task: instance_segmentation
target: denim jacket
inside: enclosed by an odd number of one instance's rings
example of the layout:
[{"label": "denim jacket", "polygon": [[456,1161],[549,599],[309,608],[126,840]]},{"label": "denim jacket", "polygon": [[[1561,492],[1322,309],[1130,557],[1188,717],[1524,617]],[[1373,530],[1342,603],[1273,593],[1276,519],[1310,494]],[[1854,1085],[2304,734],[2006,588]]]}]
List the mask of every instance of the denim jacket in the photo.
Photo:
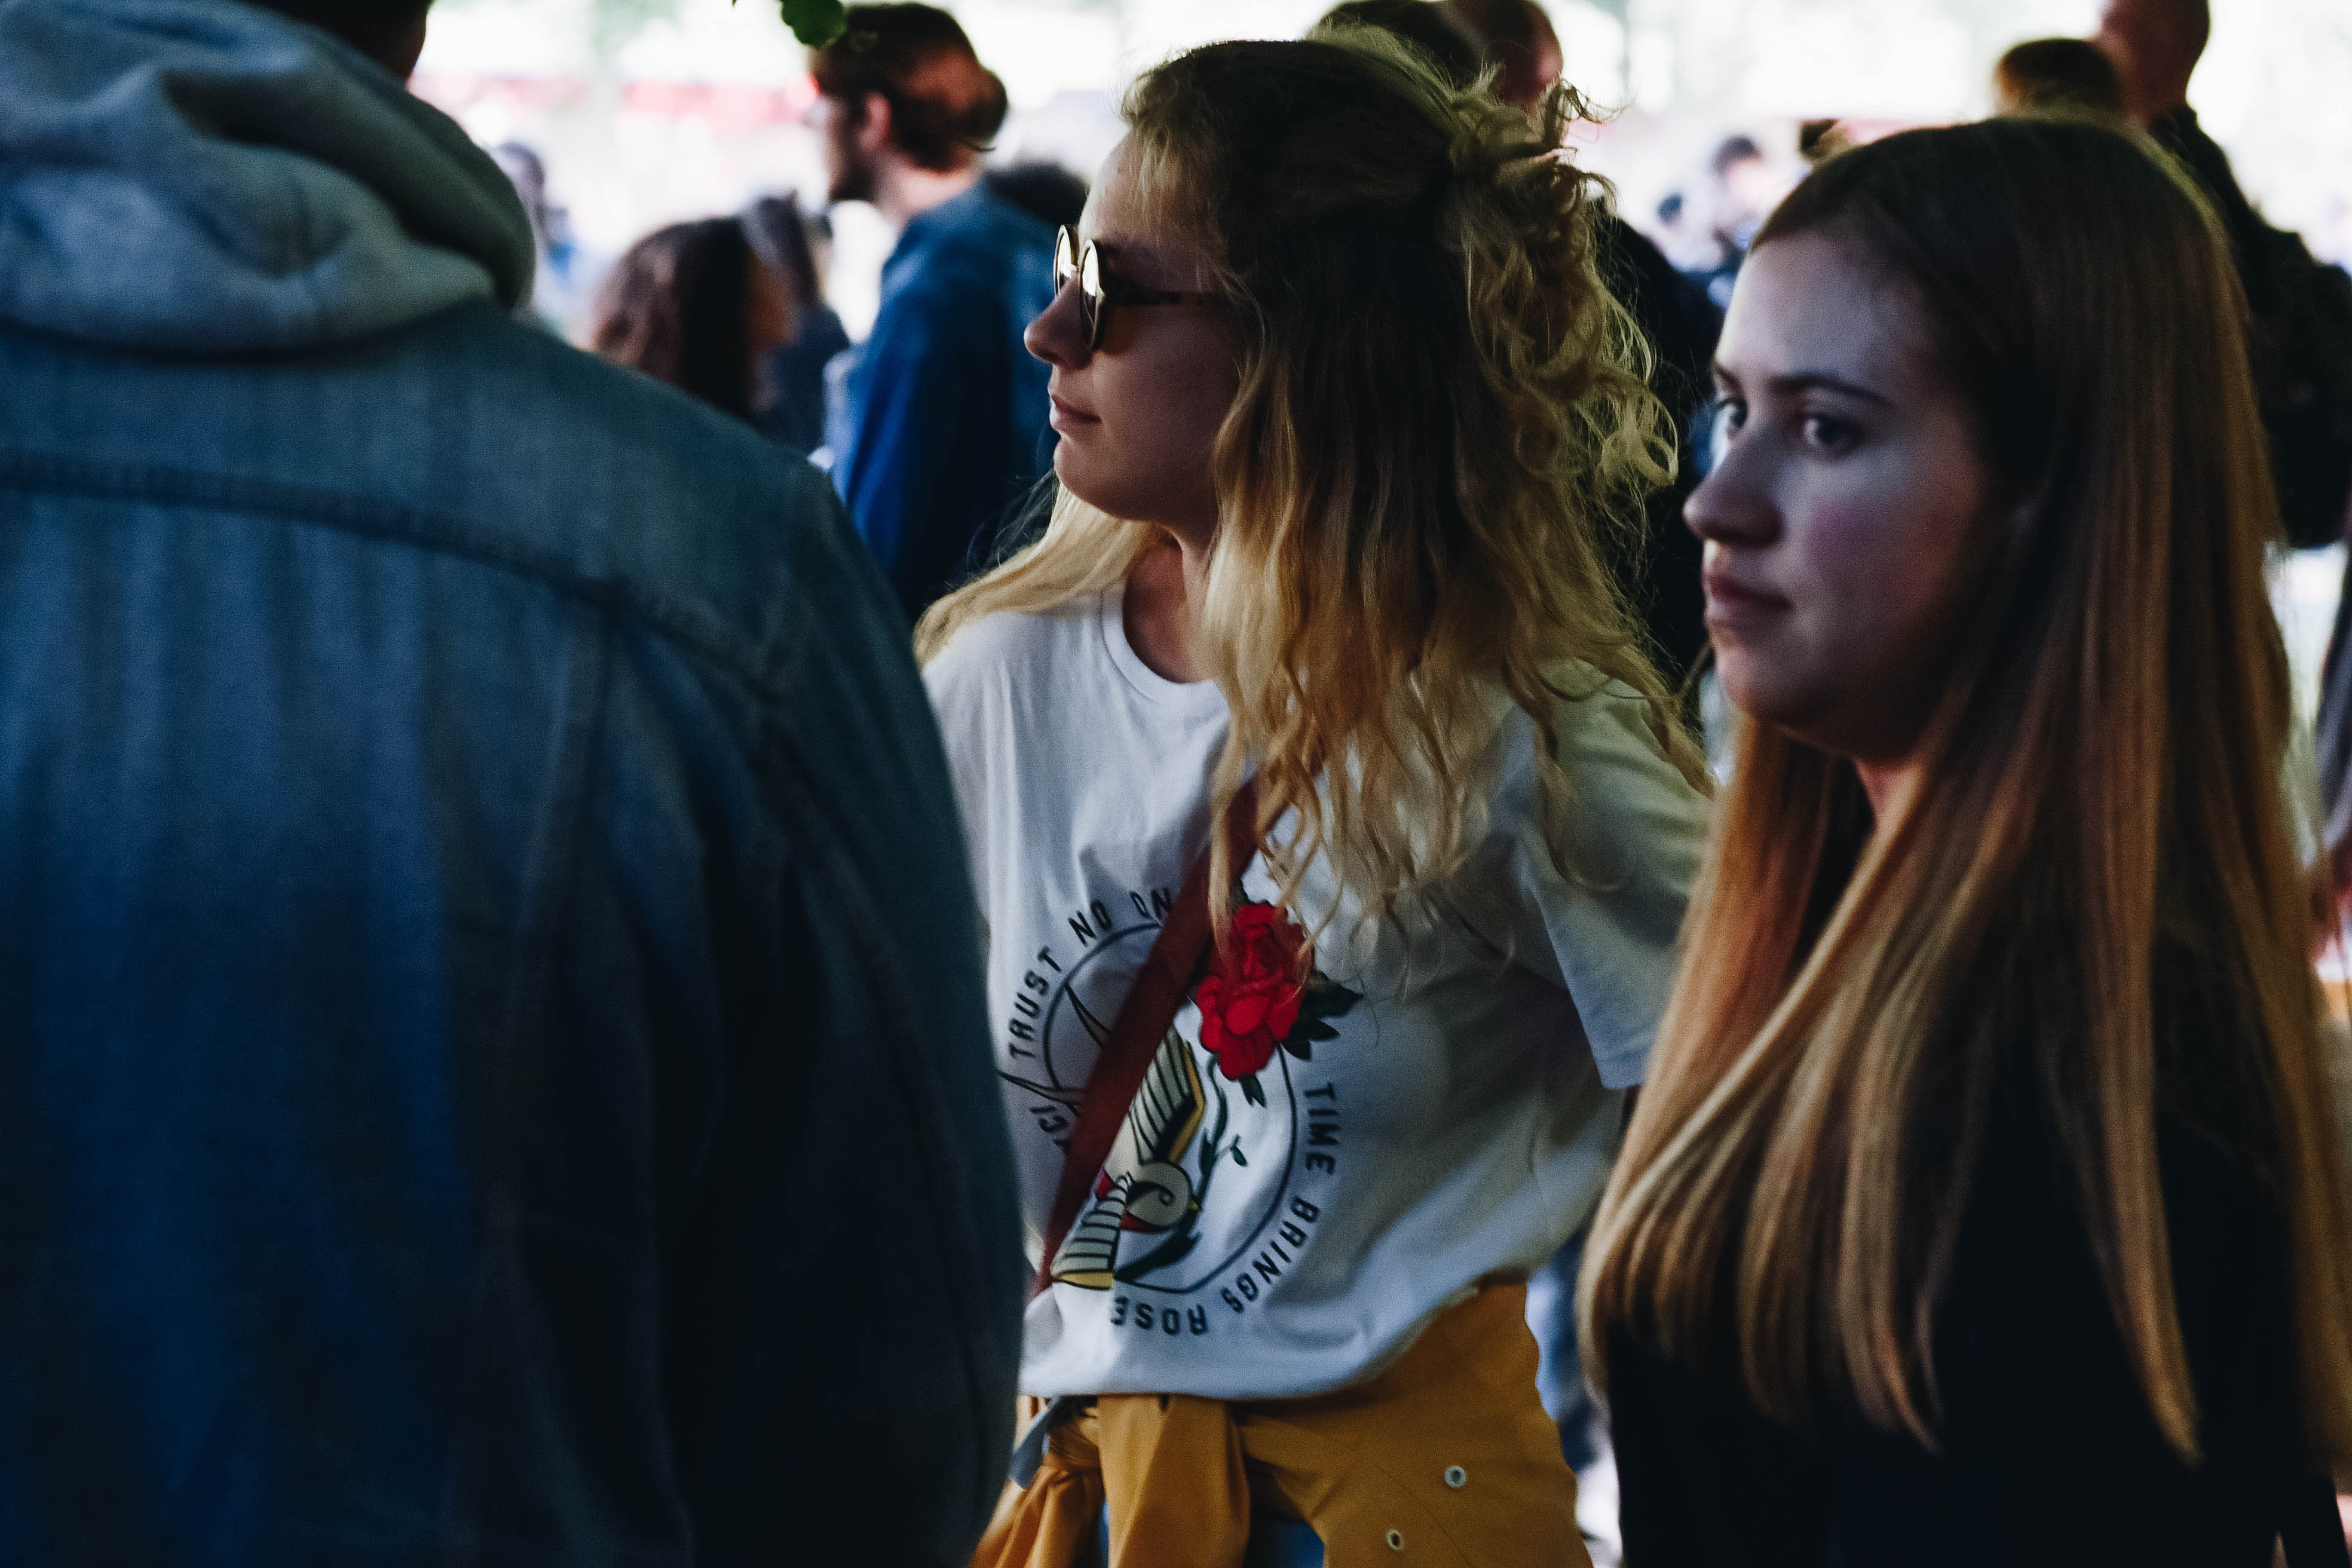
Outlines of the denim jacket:
[{"label": "denim jacket", "polygon": [[0,1563],[254,1565],[961,1563],[1001,1484],[1009,1440],[1022,1270],[1005,1132],[986,1054],[976,923],[944,767],[897,607],[818,474],[729,419],[516,323],[531,254],[523,216],[493,164],[382,69],[321,34],[229,0],[0,0]]}]

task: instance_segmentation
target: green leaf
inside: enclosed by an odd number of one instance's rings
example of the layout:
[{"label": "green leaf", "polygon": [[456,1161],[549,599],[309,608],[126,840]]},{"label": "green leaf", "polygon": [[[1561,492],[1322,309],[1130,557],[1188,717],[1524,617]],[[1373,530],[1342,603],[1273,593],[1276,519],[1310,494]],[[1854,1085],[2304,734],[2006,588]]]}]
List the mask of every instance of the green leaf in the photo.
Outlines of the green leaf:
[{"label": "green leaf", "polygon": [[1316,1021],[1345,1016],[1361,1000],[1360,994],[1335,984],[1325,982],[1311,985],[1302,994],[1299,1016],[1303,1019]]},{"label": "green leaf", "polygon": [[1247,1166],[1248,1163],[1237,1141],[1230,1149],[1230,1156],[1236,1164],[1242,1166]]},{"label": "green leaf", "polygon": [[845,9],[841,0],[779,0],[782,17],[802,45],[811,49],[832,44],[846,28]]},{"label": "green leaf", "polygon": [[1240,1081],[1245,1099],[1252,1104],[1262,1107],[1268,1103],[1255,1074],[1243,1076]]}]

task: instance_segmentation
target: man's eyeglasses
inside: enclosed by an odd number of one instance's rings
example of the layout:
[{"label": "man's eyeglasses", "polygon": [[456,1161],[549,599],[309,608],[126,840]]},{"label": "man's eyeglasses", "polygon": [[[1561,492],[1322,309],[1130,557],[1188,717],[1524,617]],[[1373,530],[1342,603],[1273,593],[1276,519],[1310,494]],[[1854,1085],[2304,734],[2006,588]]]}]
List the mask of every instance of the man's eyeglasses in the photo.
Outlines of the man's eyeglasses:
[{"label": "man's eyeglasses", "polygon": [[1074,279],[1077,282],[1080,325],[1090,351],[1101,347],[1114,307],[1203,303],[1213,297],[1204,292],[1149,289],[1103,271],[1097,247],[1091,242],[1080,243],[1074,230],[1065,226],[1056,234],[1054,277],[1056,296]]}]

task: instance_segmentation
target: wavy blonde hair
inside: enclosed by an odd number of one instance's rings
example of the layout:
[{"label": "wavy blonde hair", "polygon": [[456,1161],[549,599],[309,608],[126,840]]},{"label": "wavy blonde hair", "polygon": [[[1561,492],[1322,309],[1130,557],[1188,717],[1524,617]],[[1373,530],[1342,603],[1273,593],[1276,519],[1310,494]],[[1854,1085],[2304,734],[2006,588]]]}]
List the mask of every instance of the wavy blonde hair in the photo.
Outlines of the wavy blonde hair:
[{"label": "wavy blonde hair", "polygon": [[[1644,384],[1647,346],[1595,270],[1604,187],[1567,158],[1562,137],[1580,104],[1562,88],[1532,118],[1480,90],[1457,89],[1384,34],[1355,28],[1299,41],[1218,43],[1183,53],[1139,79],[1123,107],[1136,174],[1157,216],[1206,256],[1234,339],[1240,389],[1214,440],[1211,463],[1220,515],[1197,624],[1233,721],[1213,783],[1218,817],[1255,762],[1259,839],[1287,905],[1318,854],[1369,914],[1395,915],[1402,900],[1457,868],[1478,826],[1501,694],[1535,721],[1539,785],[1555,847],[1562,843],[1569,783],[1557,760],[1556,707],[1616,680],[1648,700],[1657,740],[1696,784],[1704,767],[1643,648],[1614,574],[1638,556],[1640,498],[1672,476],[1673,450],[1664,410]],[[1063,490],[1041,541],[931,608],[917,633],[926,660],[982,616],[1051,610],[1119,584],[1161,531],[1100,512]],[[1220,931],[1234,872],[1223,835],[1213,835]],[[1297,833],[1269,844],[1271,826],[1295,810]]]},{"label": "wavy blonde hair", "polygon": [[2180,1331],[2158,1154],[2159,1108],[2190,1117],[2279,1207],[2294,1302],[2298,1389],[2314,1458],[2352,1459],[2352,1244],[2318,1023],[2306,901],[2282,789],[2291,717],[2286,659],[2264,585],[2264,546],[2280,530],[2227,247],[2201,197],[2140,138],[2091,124],[2010,120],[1893,136],[1817,169],[1765,226],[1757,246],[1824,234],[1885,274],[1914,305],[1974,418],[1995,491],[2027,519],[1998,549],[1927,734],[1926,782],[1901,817],[1874,827],[1853,766],[1764,725],[1746,725],[1695,894],[1684,956],[1641,1102],[1591,1238],[1580,1314],[1596,1375],[1621,1334],[1727,1378],[1774,1417],[1801,1427],[1844,1409],[1934,1444],[1934,1332],[2001,1074],[2012,1072],[2046,1123],[2153,1421],[2182,1457],[2198,1454],[2198,1401]]}]

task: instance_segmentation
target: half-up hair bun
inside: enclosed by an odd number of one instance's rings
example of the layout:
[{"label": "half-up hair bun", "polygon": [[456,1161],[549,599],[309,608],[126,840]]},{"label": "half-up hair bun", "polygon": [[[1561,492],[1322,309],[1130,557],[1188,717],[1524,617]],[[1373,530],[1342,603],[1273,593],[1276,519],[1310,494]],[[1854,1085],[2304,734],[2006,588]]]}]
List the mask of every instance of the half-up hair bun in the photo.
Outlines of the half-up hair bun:
[{"label": "half-up hair bun", "polygon": [[975,153],[986,153],[1007,116],[1010,101],[1000,76],[973,62],[969,71],[951,71],[961,79],[946,84],[935,107],[939,137]]},{"label": "half-up hair bun", "polygon": [[904,0],[900,3],[850,5],[846,11],[846,33],[836,42],[811,53],[810,69],[821,93],[861,107],[867,94],[879,94],[890,106],[893,142],[918,166],[942,171],[963,166],[987,149],[1005,120],[1009,102],[1002,79],[983,66],[953,16],[934,6]]},{"label": "half-up hair bun", "polygon": [[1253,758],[1268,822],[1294,812],[1297,837],[1270,849],[1286,879],[1323,852],[1368,912],[1392,912],[1403,896],[1452,871],[1477,825],[1500,694],[1535,720],[1545,802],[1564,843],[1568,781],[1553,758],[1557,704],[1611,682],[1654,699],[1660,741],[1698,773],[1621,595],[1620,575],[1641,548],[1639,500],[1672,473],[1670,422],[1646,386],[1646,349],[1600,275],[1599,248],[1608,188],[1565,153],[1565,132],[1583,105],[1561,88],[1533,115],[1446,78],[1428,57],[1372,28],[1343,28],[1297,42],[1226,42],[1184,52],[1138,79],[1125,106],[1131,168],[1147,202],[1205,258],[1235,334],[1241,388],[1212,457],[1222,516],[1202,620],[1234,716],[1227,783]]}]

